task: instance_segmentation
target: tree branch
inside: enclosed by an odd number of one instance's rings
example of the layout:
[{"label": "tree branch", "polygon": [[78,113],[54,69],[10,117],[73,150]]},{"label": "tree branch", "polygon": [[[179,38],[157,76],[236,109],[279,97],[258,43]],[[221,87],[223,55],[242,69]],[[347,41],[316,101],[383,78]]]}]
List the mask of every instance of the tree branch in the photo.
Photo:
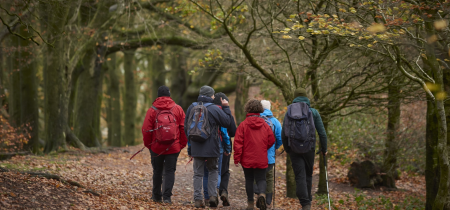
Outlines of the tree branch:
[{"label": "tree branch", "polygon": [[124,50],[133,49],[149,46],[151,46],[157,44],[163,44],[180,46],[189,48],[194,49],[206,49],[208,46],[208,44],[201,44],[193,40],[188,39],[183,37],[169,37],[165,38],[148,38],[136,39],[130,40],[126,42],[118,41],[113,43],[113,45],[109,46],[106,53],[107,55],[115,52]]}]

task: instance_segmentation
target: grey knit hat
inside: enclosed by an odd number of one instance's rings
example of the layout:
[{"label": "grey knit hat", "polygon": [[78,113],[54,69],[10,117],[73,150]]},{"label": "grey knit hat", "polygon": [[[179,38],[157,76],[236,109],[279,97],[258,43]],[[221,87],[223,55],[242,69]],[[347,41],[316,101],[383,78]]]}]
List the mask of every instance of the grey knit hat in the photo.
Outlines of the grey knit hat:
[{"label": "grey knit hat", "polygon": [[206,97],[211,97],[213,96],[215,92],[213,88],[209,86],[205,85],[206,86],[201,87],[199,93],[201,95],[208,96]]}]

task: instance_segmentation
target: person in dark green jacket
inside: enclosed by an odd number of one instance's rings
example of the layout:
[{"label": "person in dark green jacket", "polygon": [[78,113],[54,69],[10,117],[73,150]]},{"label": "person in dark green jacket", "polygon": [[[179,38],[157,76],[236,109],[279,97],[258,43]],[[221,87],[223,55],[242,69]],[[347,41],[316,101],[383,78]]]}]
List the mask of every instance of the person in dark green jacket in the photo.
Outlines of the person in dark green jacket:
[{"label": "person in dark green jacket", "polygon": [[[288,139],[285,133],[285,125],[283,124],[282,132],[282,136],[283,145],[285,150],[290,156],[292,164],[293,169],[295,174],[296,186],[296,194],[302,206],[302,210],[311,210],[312,193],[311,195],[313,169],[315,154],[315,147],[311,148],[311,151],[303,154],[298,154],[293,152],[288,144]],[[310,107],[310,101],[307,96],[305,88],[297,88],[294,93],[295,98],[292,103],[302,102],[307,104],[313,115],[314,125],[319,137],[321,148],[322,155],[327,155],[327,135],[321,117],[319,113],[316,109]]]}]

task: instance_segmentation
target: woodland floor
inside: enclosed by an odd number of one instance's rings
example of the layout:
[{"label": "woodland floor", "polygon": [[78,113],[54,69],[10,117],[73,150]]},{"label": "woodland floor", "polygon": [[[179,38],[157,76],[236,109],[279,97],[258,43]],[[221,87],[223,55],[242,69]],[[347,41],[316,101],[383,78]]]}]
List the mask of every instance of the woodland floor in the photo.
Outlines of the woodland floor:
[{"label": "woodland floor", "polygon": [[[192,162],[187,165],[189,159],[186,150],[182,151],[179,158],[172,200],[173,205],[164,205],[150,201],[152,169],[148,149],[137,155],[132,161],[128,160],[134,152],[140,149],[142,145],[138,146],[108,149],[98,152],[85,152],[74,150],[42,156],[16,156],[9,160],[0,162],[0,167],[7,168],[11,171],[0,173],[0,209],[144,209],[193,209]],[[405,204],[413,198],[420,203],[425,199],[425,180],[423,176],[403,173],[397,183],[398,191],[386,191],[379,189],[355,190],[346,179],[348,164],[341,165],[338,161],[331,161],[329,162],[330,194],[335,209],[420,209],[424,207]],[[220,200],[219,209],[240,209],[245,207],[246,200],[243,171],[231,164],[232,171],[229,189],[231,202],[231,207],[223,207]],[[297,200],[285,197],[284,154],[277,157],[277,176],[276,209],[302,209]],[[70,180],[78,182],[87,188],[99,193],[101,196],[95,196],[81,188],[50,179],[33,177],[19,172],[31,171],[55,174],[66,180]],[[327,209],[326,197],[314,195],[313,209]],[[313,191],[316,191],[319,170],[315,168],[314,174]]]}]

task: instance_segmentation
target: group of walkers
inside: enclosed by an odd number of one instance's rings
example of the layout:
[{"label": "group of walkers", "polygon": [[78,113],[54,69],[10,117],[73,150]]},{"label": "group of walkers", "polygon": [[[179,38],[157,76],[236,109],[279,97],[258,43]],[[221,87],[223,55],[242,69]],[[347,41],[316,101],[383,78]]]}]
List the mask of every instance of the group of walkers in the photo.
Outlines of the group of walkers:
[{"label": "group of walkers", "polygon": [[[230,161],[233,147],[234,153],[233,157],[236,167],[242,166],[245,178],[245,186],[247,197],[247,209],[253,209],[256,202],[256,207],[260,209],[266,209],[272,204],[274,189],[275,160],[276,150],[282,145],[291,158],[296,180],[296,193],[303,210],[311,209],[312,196],[311,192],[315,147],[315,129],[319,134],[322,154],[326,156],[327,146],[327,138],[320,115],[315,109],[311,108],[304,88],[298,88],[295,92],[293,104],[289,106],[282,127],[280,122],[272,115],[270,101],[264,100],[249,99],[245,105],[246,118],[237,128],[229,107],[229,101],[225,93],[216,93],[212,87],[206,86],[201,87],[197,101],[191,104],[186,112],[170,98],[170,92],[168,87],[162,85],[158,90],[158,96],[147,113],[142,128],[144,144],[150,151],[153,170],[153,179],[152,200],[158,202],[171,203],[172,190],[174,185],[177,159],[181,150],[188,145],[188,154],[193,160],[194,207],[203,208],[207,205],[211,207],[217,207],[221,198],[223,206],[230,206],[228,186],[230,177]],[[230,141],[230,137],[234,137],[234,142]],[[255,193],[257,198],[255,203]]]}]

